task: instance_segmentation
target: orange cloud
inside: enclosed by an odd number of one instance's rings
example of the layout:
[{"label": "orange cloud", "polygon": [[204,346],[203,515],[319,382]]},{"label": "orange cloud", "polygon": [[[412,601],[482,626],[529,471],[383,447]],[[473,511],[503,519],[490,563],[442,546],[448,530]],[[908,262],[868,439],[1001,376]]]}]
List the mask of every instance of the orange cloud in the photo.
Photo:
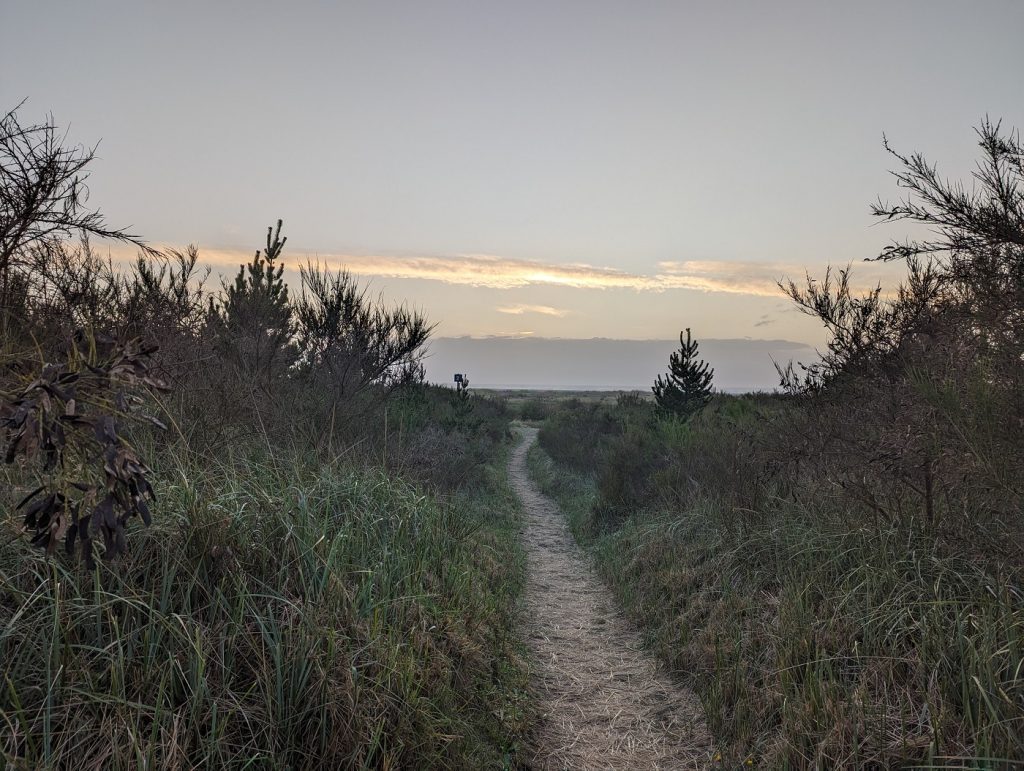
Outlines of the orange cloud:
[{"label": "orange cloud", "polygon": [[[800,286],[808,274],[819,279],[825,274],[825,264],[810,266],[788,263],[765,263],[749,261],[671,261],[658,263],[659,275],[666,285],[675,288],[683,288],[771,297],[779,297],[778,281],[792,279]],[[898,264],[869,263],[857,265],[853,271],[851,283],[856,292],[867,292],[880,282],[884,286],[893,286],[900,278],[904,267]]]},{"label": "orange cloud", "polygon": [[517,304],[519,305],[503,306],[495,308],[498,313],[517,315],[532,313],[560,317],[568,316],[569,311],[548,306],[540,305]]},{"label": "orange cloud", "polygon": [[[668,261],[657,263],[657,272],[646,274],[580,263],[562,264],[478,254],[434,256],[318,254],[307,258],[292,253],[285,256],[286,267],[295,269],[308,259],[334,269],[344,268],[359,276],[437,281],[451,284],[499,289],[509,289],[540,285],[585,289],[630,289],[641,292],[660,292],[679,289],[779,298],[778,280],[790,276],[799,282],[808,270],[814,275],[824,274],[824,265],[808,267],[792,264],[746,261]],[[201,262],[215,268],[233,268],[251,259],[251,252],[238,250],[200,249]],[[854,271],[866,290],[882,277],[884,284],[897,275],[895,266],[872,263]],[[499,308],[499,312],[517,315],[528,313],[563,316],[568,312],[546,306],[516,305]]]}]

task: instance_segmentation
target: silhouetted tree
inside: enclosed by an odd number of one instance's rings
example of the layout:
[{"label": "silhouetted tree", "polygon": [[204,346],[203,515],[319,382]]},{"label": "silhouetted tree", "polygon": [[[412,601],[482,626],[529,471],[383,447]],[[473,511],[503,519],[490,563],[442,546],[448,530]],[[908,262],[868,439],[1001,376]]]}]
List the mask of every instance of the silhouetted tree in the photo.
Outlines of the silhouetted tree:
[{"label": "silhouetted tree", "polygon": [[[90,235],[131,243],[152,257],[159,254],[126,230],[109,227],[100,212],[87,207],[89,166],[96,150],[79,145],[69,146],[50,117],[44,123],[23,125],[17,114],[23,103],[0,116],[0,344],[8,353],[54,342],[51,329],[40,338],[26,333],[29,319],[39,302],[56,312],[55,301],[74,301],[75,319],[63,319],[67,311],[50,313],[49,320],[66,333],[80,323],[93,324],[95,312],[111,299],[103,293],[111,286],[111,271],[92,255],[87,245]],[[71,245],[75,236],[84,244],[80,250]]]},{"label": "silhouetted tree", "polygon": [[372,301],[347,271],[330,272],[317,265],[310,264],[301,268],[302,296],[295,306],[297,348],[300,352],[299,371],[308,379],[327,387],[335,399],[347,398],[370,385],[389,387],[423,381],[424,371],[420,359],[432,327],[421,313],[403,306],[388,308],[380,299]]},{"label": "silhouetted tree", "polygon": [[713,370],[707,363],[698,357],[698,343],[691,338],[690,328],[680,333],[680,349],[670,355],[669,371],[665,376],[659,375],[652,388],[658,405],[664,410],[681,417],[688,418],[706,405],[710,399]]},{"label": "silhouetted tree", "polygon": [[993,248],[1024,247],[1024,147],[1017,132],[1003,133],[1000,122],[994,123],[986,118],[976,130],[982,155],[973,174],[974,184],[969,188],[959,181],[950,181],[939,175],[936,165],[928,162],[920,152],[906,156],[897,152],[885,141],[885,148],[899,163],[901,168],[891,171],[899,187],[909,192],[902,200],[894,204],[879,200],[872,207],[872,214],[888,221],[905,220],[929,226],[935,238],[924,241],[909,240],[890,244],[879,254],[879,259],[888,260],[935,254],[951,261],[946,266],[955,273],[957,256],[983,253]]},{"label": "silhouetted tree", "polygon": [[[1017,132],[1003,133],[999,124],[985,119],[977,130],[981,155],[970,184],[945,178],[921,153],[903,155],[884,145],[899,164],[892,173],[904,195],[897,203],[876,202],[871,213],[888,221],[905,220],[928,229],[928,239],[893,242],[874,259],[907,262],[907,278],[887,294],[880,286],[860,295],[852,289],[848,269],[826,272],[824,279],[780,284],[801,310],[822,322],[829,336],[819,362],[779,370],[788,392],[806,395],[806,419],[786,446],[786,456],[815,464],[816,473],[866,507],[877,518],[904,519],[907,496],[918,498],[920,521],[949,532],[961,526],[986,537],[1019,518],[1021,428],[1024,424],[1024,150]],[[996,537],[988,548],[1003,548]]]},{"label": "silhouetted tree", "polygon": [[851,291],[848,268],[834,273],[830,268],[822,282],[807,277],[805,287],[788,280],[779,284],[805,313],[822,321],[830,335],[822,361],[806,368],[803,380],[790,368],[783,370],[783,385],[792,391],[818,391],[843,375],[865,377],[876,373],[898,353],[905,353],[910,341],[955,335],[966,345],[976,346],[987,362],[1019,363],[1024,353],[1024,214],[1024,148],[1017,133],[1003,134],[1000,124],[985,120],[977,130],[982,156],[973,175],[973,186],[945,179],[920,153],[903,155],[884,145],[900,166],[891,172],[907,195],[896,203],[876,202],[871,213],[888,221],[906,220],[928,228],[933,237],[924,241],[910,240],[888,244],[875,259],[883,261],[906,260],[909,277],[887,298],[879,286],[859,297]]},{"label": "silhouetted tree", "polygon": [[807,278],[805,287],[788,280],[779,284],[801,311],[820,320],[829,334],[826,350],[820,353],[820,360],[795,368],[791,362],[785,368],[776,364],[783,387],[790,393],[817,393],[845,378],[861,377],[870,372],[880,373],[888,367],[908,334],[930,330],[936,321],[933,307],[943,287],[942,277],[933,262],[909,256],[907,278],[894,297],[884,297],[880,284],[859,295],[851,284],[851,271],[849,267],[836,270],[828,267],[822,280]]},{"label": "silhouetted tree", "polygon": [[46,247],[59,246],[73,235],[92,235],[129,242],[146,251],[153,251],[140,239],[125,230],[109,228],[100,212],[88,209],[87,167],[95,155],[95,148],[63,145],[65,140],[50,117],[45,123],[23,126],[17,116],[20,104],[0,118],[0,282],[6,284],[10,267],[29,262],[28,248],[47,251]]},{"label": "silhouetted tree", "polygon": [[257,250],[251,262],[240,267],[233,284],[224,287],[224,297],[219,306],[211,305],[211,323],[215,330],[216,346],[219,352],[236,367],[239,375],[269,392],[277,378],[284,376],[295,360],[295,348],[292,342],[293,324],[287,286],[283,279],[283,264],[278,262],[287,239],[279,237],[283,222],[278,220],[276,228],[268,227],[266,245],[262,252]]}]

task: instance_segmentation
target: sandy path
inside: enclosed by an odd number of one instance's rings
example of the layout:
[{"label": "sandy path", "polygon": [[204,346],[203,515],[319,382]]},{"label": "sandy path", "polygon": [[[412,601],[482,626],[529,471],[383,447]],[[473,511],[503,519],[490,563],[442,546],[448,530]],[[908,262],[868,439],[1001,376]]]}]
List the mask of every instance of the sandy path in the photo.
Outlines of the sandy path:
[{"label": "sandy path", "polygon": [[544,769],[688,769],[708,766],[711,744],[699,701],[694,694],[672,683],[654,659],[643,649],[637,633],[621,616],[610,593],[593,574],[575,542],[557,505],[541,493],[527,475],[526,452],[536,439],[537,429],[523,428],[524,439],[514,450],[509,467],[512,486],[523,501],[527,525],[524,534],[529,570],[525,616],[528,641],[537,662],[536,680],[542,715],[533,767]]}]

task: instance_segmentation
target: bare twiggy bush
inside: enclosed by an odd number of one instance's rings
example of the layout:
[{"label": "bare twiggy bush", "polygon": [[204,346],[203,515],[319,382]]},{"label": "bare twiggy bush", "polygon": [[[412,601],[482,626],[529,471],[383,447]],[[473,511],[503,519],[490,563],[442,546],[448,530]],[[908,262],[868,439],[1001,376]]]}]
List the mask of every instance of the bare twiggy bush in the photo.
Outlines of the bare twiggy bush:
[{"label": "bare twiggy bush", "polygon": [[906,259],[909,275],[898,289],[855,293],[848,268],[782,287],[800,308],[825,324],[829,341],[818,364],[782,370],[788,393],[764,397],[717,395],[703,412],[685,424],[659,419],[653,407],[564,404],[546,422],[539,439],[552,460],[536,455],[535,471],[567,508],[576,532],[592,546],[597,565],[674,670],[693,678],[727,767],[756,764],[773,768],[1013,768],[1024,753],[1024,635],[1024,318],[1024,186],[1020,140],[986,121],[979,131],[983,157],[972,187],[946,182],[920,155],[900,156],[896,180],[910,195],[898,205],[877,204],[876,215],[932,227],[932,239],[887,247],[881,259]]},{"label": "bare twiggy bush", "polygon": [[[52,124],[22,128],[13,112],[2,121],[0,235],[0,447],[6,454],[0,495],[10,515],[0,522],[0,657],[5,663],[0,699],[0,763],[13,768],[62,767],[146,768],[499,767],[512,762],[530,710],[512,628],[521,566],[517,557],[515,507],[493,463],[509,427],[503,405],[473,396],[453,408],[450,390],[423,385],[421,354],[431,328],[420,313],[369,298],[348,274],[305,269],[300,299],[284,283],[282,224],[268,230],[266,245],[231,283],[208,289],[197,249],[157,253],[84,207],[90,150],[64,147]],[[113,237],[141,247],[135,262],[116,262],[95,249],[100,237]],[[78,565],[53,553],[61,542],[93,568],[84,579]],[[152,527],[126,537],[134,517],[150,522]],[[125,554],[114,563],[93,562],[101,541],[103,557]]]},{"label": "bare twiggy bush", "polygon": [[333,272],[311,263],[301,268],[302,296],[296,306],[297,345],[300,351],[299,370],[310,382],[327,389],[334,399],[343,400],[371,386],[379,386],[387,391],[397,385],[423,382],[421,358],[432,328],[423,315],[404,306],[387,307],[380,298],[374,302],[347,271]]},{"label": "bare twiggy bush", "polygon": [[81,234],[126,241],[145,251],[150,249],[141,239],[124,229],[110,228],[99,211],[88,209],[87,165],[95,158],[95,148],[65,145],[66,137],[59,132],[51,117],[45,123],[22,125],[18,115],[20,104],[0,118],[0,278],[6,279],[10,269],[27,263],[27,250],[49,249],[58,247],[74,235]]},{"label": "bare twiggy bush", "polygon": [[822,321],[830,336],[821,361],[796,372],[791,366],[782,372],[784,386],[808,399],[806,411],[795,421],[785,451],[791,459],[818,473],[841,490],[873,519],[895,523],[915,519],[957,541],[956,532],[972,532],[966,542],[1019,561],[1013,545],[1023,529],[1019,513],[1024,482],[1018,470],[1024,430],[1024,237],[1024,175],[1021,164],[1024,153],[1017,134],[1004,135],[998,125],[985,120],[978,132],[982,154],[972,186],[945,181],[919,153],[907,157],[890,150],[901,166],[893,175],[909,195],[897,204],[876,203],[873,213],[890,221],[906,220],[932,228],[934,238],[889,245],[877,259],[906,259],[909,275],[890,297],[879,288],[857,297],[850,288],[848,267],[800,287],[790,281],[782,287],[802,310]]}]

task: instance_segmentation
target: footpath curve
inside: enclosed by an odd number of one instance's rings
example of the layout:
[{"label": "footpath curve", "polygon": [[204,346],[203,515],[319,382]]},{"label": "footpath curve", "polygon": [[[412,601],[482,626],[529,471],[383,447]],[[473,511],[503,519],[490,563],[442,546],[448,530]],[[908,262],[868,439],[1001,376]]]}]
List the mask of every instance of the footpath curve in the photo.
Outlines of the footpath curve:
[{"label": "footpath curve", "polygon": [[531,765],[540,769],[700,769],[710,766],[711,741],[697,696],[672,681],[656,660],[643,648],[638,633],[618,611],[614,598],[591,570],[574,539],[558,506],[539,491],[528,475],[525,456],[539,433],[536,428],[521,428],[522,439],[512,453],[509,465],[510,482],[523,503],[526,525],[523,536],[528,562],[525,613],[527,639],[536,663],[534,676],[542,716]]}]

